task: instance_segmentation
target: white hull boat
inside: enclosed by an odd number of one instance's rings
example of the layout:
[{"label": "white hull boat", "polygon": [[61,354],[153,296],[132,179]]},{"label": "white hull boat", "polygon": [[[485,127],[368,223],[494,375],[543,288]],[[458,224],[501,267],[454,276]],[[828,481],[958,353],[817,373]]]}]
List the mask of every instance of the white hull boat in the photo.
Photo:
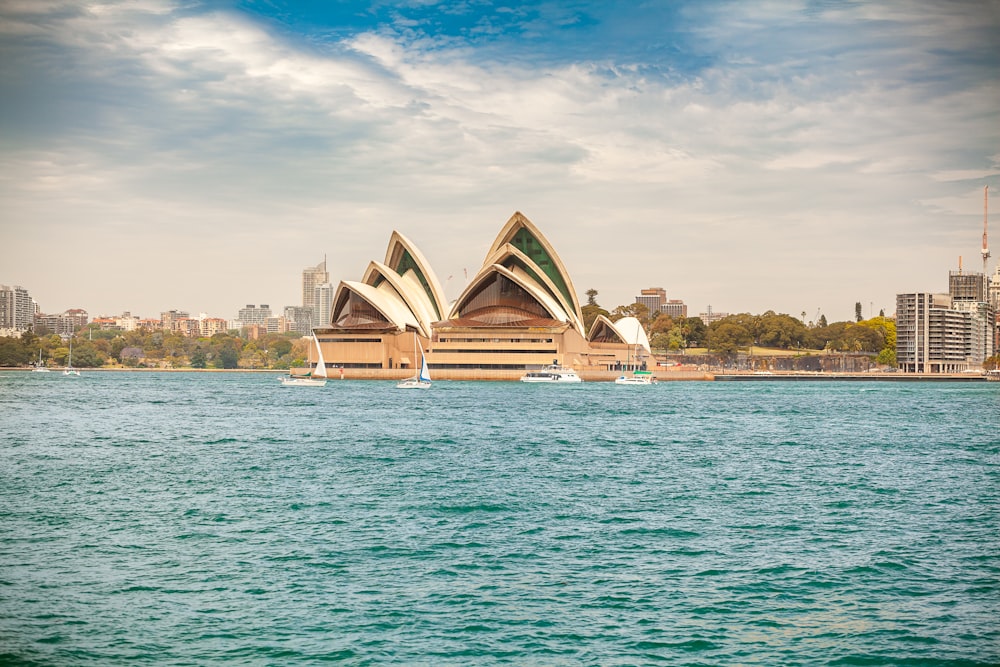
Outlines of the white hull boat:
[{"label": "white hull boat", "polygon": [[326,385],[327,381],[327,377],[325,363],[319,343],[314,332],[313,337],[318,354],[318,361],[315,368],[309,375],[297,376],[290,375],[279,378],[282,386],[295,386],[322,387]]},{"label": "white hull boat", "polygon": [[[401,381],[396,384],[396,387],[402,389],[429,389],[432,383],[426,359],[421,350],[421,366],[418,374],[412,377]],[[414,344],[416,348],[416,335],[414,335]]]},{"label": "white hull boat", "polygon": [[521,382],[530,383],[579,383],[583,381],[573,369],[556,365],[550,365],[539,370],[526,372],[520,379]]}]

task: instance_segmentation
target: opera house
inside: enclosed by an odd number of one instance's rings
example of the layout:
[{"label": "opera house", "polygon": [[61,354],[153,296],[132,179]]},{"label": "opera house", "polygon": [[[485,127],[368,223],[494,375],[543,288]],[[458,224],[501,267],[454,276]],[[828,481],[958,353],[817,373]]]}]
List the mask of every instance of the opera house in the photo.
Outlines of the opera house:
[{"label": "opera house", "polygon": [[396,230],[391,234],[384,262],[371,261],[360,281],[340,281],[334,297],[329,324],[314,330],[327,365],[348,369],[413,370],[424,353],[431,369],[438,377],[500,377],[554,363],[580,370],[612,371],[637,358],[642,365],[650,356],[648,340],[638,321],[629,317],[614,323],[600,315],[585,332],[580,300],[568,272],[551,244],[525,216],[518,212],[511,217],[491,245],[482,266],[453,303],[448,303],[435,273],[416,246]]}]

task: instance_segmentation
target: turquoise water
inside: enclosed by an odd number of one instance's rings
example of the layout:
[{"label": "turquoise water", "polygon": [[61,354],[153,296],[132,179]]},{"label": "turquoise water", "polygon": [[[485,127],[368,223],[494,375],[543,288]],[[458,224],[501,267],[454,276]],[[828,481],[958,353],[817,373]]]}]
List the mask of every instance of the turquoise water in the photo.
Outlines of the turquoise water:
[{"label": "turquoise water", "polygon": [[648,388],[596,383],[560,387],[504,383],[438,382],[430,391],[397,391],[391,382],[331,381],[326,388],[284,388],[266,374],[88,373],[76,378],[0,372],[0,663],[50,665],[366,664],[491,665],[984,665],[1000,663],[1000,385],[928,383],[664,383]]}]

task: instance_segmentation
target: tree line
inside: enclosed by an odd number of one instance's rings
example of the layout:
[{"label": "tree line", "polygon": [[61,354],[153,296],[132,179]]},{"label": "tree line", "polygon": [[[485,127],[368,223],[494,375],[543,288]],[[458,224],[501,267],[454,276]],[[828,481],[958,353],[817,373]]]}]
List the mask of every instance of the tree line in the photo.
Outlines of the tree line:
[{"label": "tree line", "polygon": [[866,352],[872,354],[879,364],[895,365],[896,328],[895,321],[882,315],[865,320],[828,323],[825,316],[820,316],[815,323],[807,324],[799,318],[770,310],[760,314],[743,313],[726,316],[707,325],[698,317],[674,318],[664,313],[652,312],[643,304],[635,303],[606,310],[597,303],[597,290],[587,290],[587,303],[581,309],[587,331],[601,314],[613,321],[626,317],[635,317],[642,323],[648,334],[651,346],[655,352],[679,352],[694,348],[722,354],[732,354],[753,346],[784,350],[798,350],[844,352]]},{"label": "tree line", "polygon": [[[308,343],[298,333],[272,334],[257,340],[247,340],[233,332],[217,334],[206,338],[190,337],[168,331],[141,329],[125,332],[101,330],[91,325],[76,332],[72,338],[72,365],[83,369],[114,365],[129,367],[179,368],[252,369],[266,368],[285,369],[306,364]],[[0,367],[16,367],[37,364],[40,358],[44,365],[51,367],[67,366],[70,359],[69,341],[56,334],[37,334],[29,331],[18,337],[0,337]]]},{"label": "tree line", "polygon": [[[896,330],[894,321],[881,315],[865,320],[827,323],[825,316],[808,325],[798,318],[770,310],[758,315],[747,313],[730,315],[707,325],[698,317],[672,317],[664,313],[652,312],[643,304],[636,303],[619,306],[608,312],[597,303],[597,290],[587,290],[587,303],[581,308],[587,332],[600,314],[613,321],[632,316],[640,320],[647,332],[654,352],[677,353],[696,348],[719,354],[733,354],[753,346],[785,350],[797,350],[871,353],[879,364],[895,365]],[[233,332],[217,334],[209,338],[195,338],[167,331],[142,329],[126,332],[101,330],[95,325],[88,325],[73,336],[72,365],[83,368],[105,366],[232,369],[241,368],[265,368],[284,369],[306,365],[309,344],[298,333],[270,334],[258,340],[247,340]],[[69,343],[58,335],[27,332],[19,337],[0,337],[0,366],[15,367],[38,363],[39,353],[47,366],[65,366],[69,359]]]}]

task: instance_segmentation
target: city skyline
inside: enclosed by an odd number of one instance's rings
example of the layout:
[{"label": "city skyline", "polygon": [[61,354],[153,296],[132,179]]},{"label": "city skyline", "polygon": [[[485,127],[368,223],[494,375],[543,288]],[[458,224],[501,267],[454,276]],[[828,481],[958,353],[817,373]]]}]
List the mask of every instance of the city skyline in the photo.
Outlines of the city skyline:
[{"label": "city skyline", "polygon": [[401,229],[424,251],[453,299],[487,251],[481,238],[517,210],[538,222],[557,245],[580,290],[597,289],[602,307],[628,305],[642,285],[661,285],[693,311],[824,313],[829,321],[853,319],[854,303],[891,314],[897,292],[939,291],[941,270],[979,270],[983,185],[1000,192],[1000,86],[995,75],[1000,5],[974,2],[751,5],[689,2],[619,6],[585,2],[467,7],[449,3],[339,4],[321,8],[294,2],[152,2],[137,4],[50,2],[0,5],[1,194],[6,208],[0,227],[0,283],[24,285],[48,313],[82,306],[93,315],[182,309],[227,315],[244,303],[298,304],[302,268],[326,256],[331,283],[357,275],[393,229]]}]

